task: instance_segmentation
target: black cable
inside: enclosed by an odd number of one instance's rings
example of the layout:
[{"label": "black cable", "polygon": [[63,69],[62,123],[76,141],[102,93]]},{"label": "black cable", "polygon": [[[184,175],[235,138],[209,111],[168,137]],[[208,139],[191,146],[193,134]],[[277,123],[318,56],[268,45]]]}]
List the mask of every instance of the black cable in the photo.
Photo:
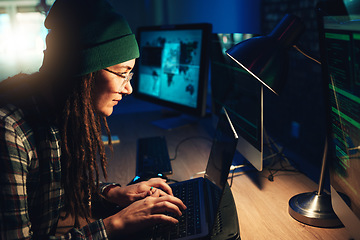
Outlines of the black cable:
[{"label": "black cable", "polygon": [[212,142],[212,139],[208,138],[209,137],[197,136],[192,136],[194,137],[189,137],[182,140],[178,143],[175,149],[175,154],[173,158],[170,158],[171,161],[175,160],[177,158],[178,150],[181,145],[182,144],[187,141],[190,140],[198,138],[202,139],[201,138],[209,141]]},{"label": "black cable", "polygon": [[232,172],[230,185],[229,186],[231,189],[233,182],[234,175],[235,171],[235,168]]},{"label": "black cable", "polygon": [[294,168],[295,169],[289,169],[282,165],[280,160],[280,163],[281,167],[279,168],[267,168],[267,169],[269,172],[269,176],[267,177],[269,181],[274,181],[274,179],[275,175],[279,172],[285,172],[302,173],[302,174],[304,173],[300,171]]},{"label": "black cable", "polygon": [[[269,176],[266,178],[270,181],[274,181],[274,178],[277,173],[282,171],[285,172],[295,172],[302,173],[301,171],[297,170],[297,164],[289,159],[283,152],[283,149],[279,150],[280,149],[274,149],[274,145],[276,145],[276,141],[272,139],[268,142],[267,146],[272,153],[276,152],[275,156],[273,157],[272,161],[266,169],[269,171]],[[294,168],[295,169],[290,169],[286,166],[284,166],[284,161]],[[280,164],[280,168],[272,168],[278,163]]]}]

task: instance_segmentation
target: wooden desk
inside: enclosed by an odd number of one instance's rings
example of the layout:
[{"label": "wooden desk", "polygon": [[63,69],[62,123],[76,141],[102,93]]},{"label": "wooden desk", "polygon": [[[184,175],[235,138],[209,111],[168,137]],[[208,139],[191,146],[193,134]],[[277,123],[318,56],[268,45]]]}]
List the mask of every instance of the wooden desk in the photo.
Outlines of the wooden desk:
[{"label": "wooden desk", "polygon": [[268,175],[265,170],[261,173],[257,173],[251,176],[244,174],[234,178],[232,189],[237,209],[240,227],[241,238],[246,240],[253,239],[302,239],[346,240],[350,238],[345,228],[341,228],[333,229],[312,227],[301,223],[293,219],[288,213],[288,202],[291,197],[300,193],[311,192],[317,189],[317,184],[302,174],[297,174],[293,173],[289,174],[285,173],[276,175],[272,183],[267,178]]},{"label": "wooden desk", "polygon": [[[300,223],[293,219],[288,213],[288,200],[293,196],[299,193],[315,191],[318,185],[304,175],[296,173],[278,173],[272,183],[267,179],[268,173],[265,169],[262,173],[255,172],[248,174],[236,174],[233,180],[232,189],[237,209],[240,227],[240,234],[242,240],[282,239],[286,240],[307,239],[346,240],[350,237],[344,228],[331,229],[311,227]],[[212,126],[211,119],[202,120],[197,124],[183,127],[169,131],[161,129],[152,125],[151,121],[161,118],[159,112],[145,112],[113,115],[109,119],[109,125],[113,135],[118,135],[121,142],[114,145],[114,155],[109,161],[108,173],[109,181],[115,181],[125,186],[135,175],[136,157],[136,138],[163,135],[167,140],[170,157],[174,157],[176,145],[183,139],[194,136],[211,137]],[[173,174],[169,178],[181,181],[188,179],[195,174],[205,170],[207,160],[210,150],[211,142],[202,138],[195,138],[185,142],[180,146],[177,159],[172,162]]]}]

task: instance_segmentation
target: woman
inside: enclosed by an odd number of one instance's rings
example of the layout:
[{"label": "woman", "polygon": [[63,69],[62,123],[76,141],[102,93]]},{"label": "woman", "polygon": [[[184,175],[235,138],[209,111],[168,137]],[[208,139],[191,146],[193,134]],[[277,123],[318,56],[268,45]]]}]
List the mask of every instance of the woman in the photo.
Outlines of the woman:
[{"label": "woman", "polygon": [[[135,63],[135,59],[140,56],[135,38],[123,17],[114,12],[105,0],[57,0],[52,7],[45,21],[45,25],[49,30],[43,64],[38,73],[30,75],[21,74],[3,81],[0,85],[0,221],[1,239],[32,239],[55,238],[57,224],[62,211],[75,219],[75,227],[66,233],[64,238],[85,238],[98,239],[117,238],[130,235],[142,229],[157,223],[177,223],[177,219],[160,213],[171,212],[178,216],[186,207],[180,200],[172,195],[171,188],[161,179],[154,179],[135,185],[124,187],[111,183],[99,183],[100,168],[106,179],[106,156],[101,137],[102,127],[110,134],[105,117],[111,115],[114,107],[125,95],[133,93],[130,81]],[[99,196],[124,208],[108,218],[93,221],[91,217],[91,203]],[[80,227],[80,219],[87,219],[86,225]]]}]

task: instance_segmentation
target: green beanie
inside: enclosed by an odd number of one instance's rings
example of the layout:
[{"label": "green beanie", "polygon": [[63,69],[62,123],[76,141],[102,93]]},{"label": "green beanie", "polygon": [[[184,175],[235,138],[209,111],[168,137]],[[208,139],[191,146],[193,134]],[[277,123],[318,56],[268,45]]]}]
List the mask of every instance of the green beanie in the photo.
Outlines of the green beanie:
[{"label": "green beanie", "polygon": [[43,64],[39,71],[50,71],[53,73],[64,73],[78,76],[87,74],[93,72],[139,57],[139,51],[136,39],[124,17],[115,12],[109,3],[105,0],[56,0],[50,10],[45,22],[45,27],[50,30],[46,40],[47,47],[44,53],[44,57]]}]

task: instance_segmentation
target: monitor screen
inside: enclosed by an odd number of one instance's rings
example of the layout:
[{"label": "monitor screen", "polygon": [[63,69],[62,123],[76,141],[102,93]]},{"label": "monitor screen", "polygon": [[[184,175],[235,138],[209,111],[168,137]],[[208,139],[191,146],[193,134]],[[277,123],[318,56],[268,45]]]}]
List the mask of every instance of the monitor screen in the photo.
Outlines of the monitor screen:
[{"label": "monitor screen", "polygon": [[[333,209],[353,237],[360,237],[360,231],[360,116],[360,10],[360,5],[350,5],[354,2],[344,0],[336,4],[320,4],[318,12],[319,16],[320,44],[325,87],[327,90],[328,120],[330,151],[329,157],[331,193]],[[350,11],[358,11],[354,14]]]},{"label": "monitor screen", "polygon": [[179,112],[197,116],[204,116],[206,112],[206,99],[209,65],[209,45],[208,40],[211,34],[211,24],[187,24],[185,25],[157,26],[148,26],[138,28],[137,36],[140,50],[140,58],[137,67],[137,72],[134,83],[134,93],[135,97],[171,108],[179,111]]},{"label": "monitor screen", "polygon": [[218,116],[222,107],[225,107],[233,124],[235,129],[239,136],[237,148],[240,154],[246,158],[257,170],[261,171],[263,167],[263,85],[258,81],[245,70],[241,68],[232,60],[226,55],[225,51],[234,45],[253,36],[250,34],[214,34],[212,42],[211,71],[211,79],[212,99],[213,113]]}]

